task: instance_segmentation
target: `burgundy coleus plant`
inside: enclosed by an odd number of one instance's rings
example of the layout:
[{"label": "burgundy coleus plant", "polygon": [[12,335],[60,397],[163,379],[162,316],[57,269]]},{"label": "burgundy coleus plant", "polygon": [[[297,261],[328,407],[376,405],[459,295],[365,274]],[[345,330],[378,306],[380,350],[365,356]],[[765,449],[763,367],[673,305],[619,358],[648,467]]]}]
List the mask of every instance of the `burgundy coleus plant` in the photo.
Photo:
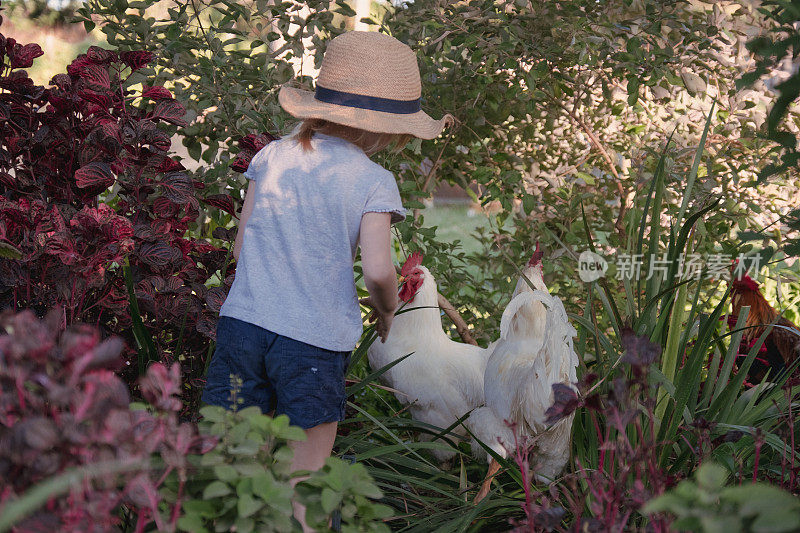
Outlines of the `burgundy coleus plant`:
[{"label": "burgundy coleus plant", "polygon": [[260,134],[248,134],[239,141],[240,152],[236,156],[234,160],[231,164],[231,168],[236,171],[242,173],[246,171],[252,158],[265,146],[271,142],[280,138],[267,133]]},{"label": "burgundy coleus plant", "polygon": [[[48,88],[35,86],[24,70],[41,51],[36,45],[23,46],[0,35],[0,243],[18,248],[21,259],[0,258],[0,308],[33,308],[40,316],[55,304],[65,307],[67,320],[96,324],[105,335],[118,334],[125,338],[129,346],[135,346],[123,265],[130,264],[130,275],[144,327],[153,338],[158,358],[167,362],[181,359],[187,384],[203,376],[209,338],[213,338],[216,315],[232,278],[225,265],[228,251],[191,236],[190,229],[196,227],[201,200],[207,207],[235,214],[236,203],[224,194],[202,198],[203,183],[192,179],[179,161],[170,156],[171,138],[168,128],[184,125],[184,108],[164,86],[147,84],[141,92],[131,90],[127,78],[154,58],[146,51],[117,52],[92,46],[67,66],[67,73],[55,75]],[[122,372],[133,385],[136,365],[129,365]],[[270,138],[255,135],[248,144],[253,149]],[[222,287],[209,289],[210,280],[221,273]]]},{"label": "burgundy coleus plant", "polygon": [[[124,365],[123,341],[115,335],[102,340],[98,329],[84,325],[65,326],[66,317],[62,309],[55,308],[41,321],[29,309],[17,314],[9,310],[0,315],[0,327],[6,332],[0,336],[0,515],[4,505],[44,480],[70,469],[89,467],[96,470],[94,475],[74,484],[66,494],[54,497],[17,525],[18,531],[113,531],[120,522],[119,506],[124,505],[137,524],[137,532],[154,520],[159,530],[174,530],[180,503],[176,502],[171,512],[165,514],[157,489],[170,472],[177,471],[181,480],[186,479],[187,455],[207,452],[215,446],[215,440],[199,434],[192,424],[179,422],[181,379],[179,365],[153,364],[139,382],[141,393],[150,409],[129,409],[130,396],[127,385],[113,372]],[[155,454],[161,459],[155,464],[150,461]]]}]

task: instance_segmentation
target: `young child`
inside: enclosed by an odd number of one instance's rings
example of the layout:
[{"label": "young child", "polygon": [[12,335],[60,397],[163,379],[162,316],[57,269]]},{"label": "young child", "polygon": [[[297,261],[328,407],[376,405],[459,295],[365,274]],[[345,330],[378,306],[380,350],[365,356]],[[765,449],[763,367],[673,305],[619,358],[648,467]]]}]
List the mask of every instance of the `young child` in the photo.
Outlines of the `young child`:
[{"label": "young child", "polygon": [[[438,136],[451,116],[436,121],[420,110],[421,83],[415,55],[410,48],[391,37],[379,33],[354,31],[338,36],[328,44],[314,93],[284,86],[279,93],[280,105],[302,122],[291,136],[268,144],[254,156],[245,174],[249,182],[234,248],[237,267],[235,280],[221,312],[217,328],[217,342],[202,400],[208,404],[230,407],[231,374],[241,378],[240,407],[259,406],[263,411],[289,415],[291,423],[306,429],[307,441],[294,443],[293,470],[317,470],[331,454],[338,422],[344,418],[346,398],[344,380],[350,353],[361,336],[363,327],[352,270],[356,249],[360,245],[364,279],[370,295],[364,302],[374,309],[378,335],[385,341],[397,303],[397,280],[391,253],[390,224],[403,220],[405,213],[393,175],[367,157],[392,145],[401,149],[412,136],[428,139]],[[306,530],[304,509],[296,504],[295,515]]]}]

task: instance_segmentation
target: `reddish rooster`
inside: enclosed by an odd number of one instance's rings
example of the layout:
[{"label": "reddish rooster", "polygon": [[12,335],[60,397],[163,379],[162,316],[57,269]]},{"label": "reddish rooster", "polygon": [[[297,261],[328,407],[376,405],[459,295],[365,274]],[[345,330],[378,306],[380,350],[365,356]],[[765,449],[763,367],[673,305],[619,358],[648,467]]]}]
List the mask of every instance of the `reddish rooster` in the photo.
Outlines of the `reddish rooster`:
[{"label": "reddish rooster", "polygon": [[759,290],[759,284],[746,275],[741,278],[734,280],[731,287],[732,313],[728,318],[728,323],[731,328],[735,325],[742,307],[749,306],[749,312],[746,319],[745,327],[739,349],[740,359],[747,355],[749,351],[763,333],[766,327],[775,322],[772,330],[765,340],[748,373],[748,380],[754,384],[761,382],[769,370],[771,379],[794,362],[800,355],[800,329],[788,319],[781,317],[776,320],[778,313],[765,299]]}]

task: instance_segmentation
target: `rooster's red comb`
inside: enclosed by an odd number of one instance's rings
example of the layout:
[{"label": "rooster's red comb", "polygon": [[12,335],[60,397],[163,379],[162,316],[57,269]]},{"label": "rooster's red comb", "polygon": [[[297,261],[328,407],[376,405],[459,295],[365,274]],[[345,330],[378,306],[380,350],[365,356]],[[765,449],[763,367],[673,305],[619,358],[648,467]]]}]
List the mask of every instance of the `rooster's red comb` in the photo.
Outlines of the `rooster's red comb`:
[{"label": "rooster's red comb", "polygon": [[742,278],[737,279],[732,282],[732,290],[735,291],[758,290],[760,284],[745,274]]},{"label": "rooster's red comb", "polygon": [[414,269],[422,264],[423,257],[420,252],[416,251],[411,254],[407,259],[401,269],[401,275],[404,277],[408,277]]},{"label": "rooster's red comb", "polygon": [[538,265],[541,261],[543,257],[543,253],[540,249],[539,241],[537,239],[535,250],[533,254],[528,263],[528,266],[531,267]]}]

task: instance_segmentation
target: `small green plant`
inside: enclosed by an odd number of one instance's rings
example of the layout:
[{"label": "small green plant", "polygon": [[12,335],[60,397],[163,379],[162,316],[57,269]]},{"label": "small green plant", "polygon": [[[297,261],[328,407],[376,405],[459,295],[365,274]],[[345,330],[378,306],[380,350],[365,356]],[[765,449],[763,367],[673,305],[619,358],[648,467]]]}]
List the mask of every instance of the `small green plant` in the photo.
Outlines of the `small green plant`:
[{"label": "small green plant", "polygon": [[[195,468],[186,483],[184,491],[183,515],[177,522],[179,530],[197,533],[211,531],[263,531],[286,532],[294,530],[291,501],[293,490],[290,484],[292,453],[288,440],[305,440],[305,434],[299,427],[290,426],[287,416],[271,417],[264,415],[258,407],[230,411],[218,406],[206,406],[200,411],[204,419],[199,425],[201,433],[216,436],[220,439],[216,448],[202,456],[193,456],[188,459]],[[162,494],[168,502],[178,498],[178,479],[171,479]]]},{"label": "small green plant", "polygon": [[736,531],[743,532],[779,532],[800,530],[800,499],[775,486],[764,483],[752,483],[726,487],[728,471],[719,464],[708,462],[700,466],[696,472],[693,480],[684,480],[671,490],[647,503],[643,509],[646,514],[667,512],[678,517],[672,525],[675,529],[703,532]]},{"label": "small green plant", "polygon": [[339,508],[341,519],[341,531],[352,532],[358,531],[375,532],[388,532],[389,528],[382,520],[392,516],[393,512],[390,507],[371,501],[383,495],[375,483],[364,465],[357,463],[351,465],[338,458],[328,458],[324,467],[311,475],[311,478],[297,485],[297,491],[301,501],[306,505],[306,519],[309,525],[318,530],[326,530],[330,515]]},{"label": "small green plant", "polygon": [[308,521],[319,531],[326,530],[333,511],[340,508],[344,531],[389,531],[379,519],[392,515],[390,507],[372,503],[369,499],[383,496],[362,464],[350,465],[337,458],[330,458],[323,469],[311,474],[310,479],[299,484],[295,493],[291,479],[306,472],[291,473],[293,453],[288,441],[306,440],[302,428],[290,425],[288,417],[283,415],[273,418],[262,413],[258,407],[228,410],[218,406],[206,406],[199,411],[204,418],[199,425],[201,434],[217,437],[219,441],[217,447],[203,455],[190,456],[189,461],[193,466],[181,495],[177,478],[168,480],[161,494],[168,503],[183,498],[182,515],[177,522],[178,530],[196,533],[216,531],[258,532],[284,532],[299,531],[300,525],[293,517],[292,499],[296,499],[308,507]]}]

